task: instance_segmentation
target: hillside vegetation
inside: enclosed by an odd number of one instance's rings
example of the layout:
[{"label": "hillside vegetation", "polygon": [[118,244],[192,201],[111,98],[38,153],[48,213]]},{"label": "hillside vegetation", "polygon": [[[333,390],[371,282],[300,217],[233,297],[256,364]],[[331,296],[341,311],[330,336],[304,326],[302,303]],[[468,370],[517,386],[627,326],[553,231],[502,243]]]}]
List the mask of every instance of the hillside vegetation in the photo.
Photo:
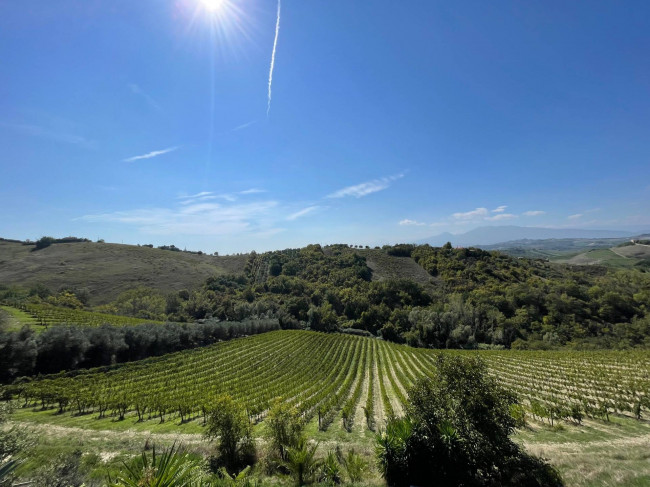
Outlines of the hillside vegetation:
[{"label": "hillside vegetation", "polygon": [[85,291],[92,305],[104,304],[113,300],[123,291],[140,286],[153,287],[165,293],[196,288],[209,277],[222,274],[242,272],[247,256],[219,256],[182,252],[176,252],[142,246],[87,242],[55,243],[36,251],[35,246],[13,241],[0,240],[0,283],[25,287],[41,284],[57,292],[62,286]]},{"label": "hillside vegetation", "polygon": [[[241,273],[225,273],[221,266],[200,285],[198,281],[179,291],[166,291],[164,282],[122,291],[114,300],[94,309],[105,313],[149,320],[187,322],[208,318],[236,321],[252,318],[278,318],[281,328],[308,328],[318,331],[342,331],[357,334],[379,335],[388,340],[415,346],[439,348],[480,348],[633,347],[650,345],[650,276],[642,267],[616,271],[600,266],[574,266],[530,259],[515,258],[493,251],[465,248],[400,245],[378,249],[353,249],[346,245],[311,245],[303,248],[233,257],[230,263],[242,264]],[[0,299],[16,307],[42,301],[65,307],[83,306],[74,291],[64,290],[56,294],[42,285],[20,292],[12,288],[0,289]],[[145,248],[127,247],[127,257],[140,252],[152,259],[210,259],[218,258]],[[54,245],[33,253],[37,254],[79,246],[100,246],[105,244],[75,243]],[[172,272],[178,286],[187,276]],[[103,280],[101,273],[87,279]],[[122,246],[109,247],[119,254]],[[76,257],[84,252],[74,251]]]}]

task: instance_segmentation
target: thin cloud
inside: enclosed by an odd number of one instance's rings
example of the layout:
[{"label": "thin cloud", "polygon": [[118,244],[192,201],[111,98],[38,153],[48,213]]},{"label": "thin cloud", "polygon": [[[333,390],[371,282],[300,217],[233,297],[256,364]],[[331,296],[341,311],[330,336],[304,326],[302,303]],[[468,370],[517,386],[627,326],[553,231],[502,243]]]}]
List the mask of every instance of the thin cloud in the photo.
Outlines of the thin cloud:
[{"label": "thin cloud", "polygon": [[0,122],[0,126],[16,131],[25,135],[38,137],[75,145],[86,147],[90,147],[93,143],[92,141],[82,136],[68,132],[55,130],[38,125],[26,124],[20,124]]},{"label": "thin cloud", "polygon": [[304,216],[320,208],[319,206],[315,205],[313,206],[309,206],[288,216],[287,216],[286,220],[292,221]]},{"label": "thin cloud", "polygon": [[254,120],[237,126],[232,129],[231,128],[231,132],[235,132],[246,128],[251,126],[258,122],[256,121],[258,120]]},{"label": "thin cloud", "polygon": [[163,112],[162,108],[152,97],[140,88],[137,84],[133,83],[129,83],[128,86],[132,93],[143,98],[147,103],[151,107],[155,110],[159,112]]},{"label": "thin cloud", "polygon": [[574,214],[567,217],[567,219],[571,220],[575,220],[580,218],[584,215],[580,213],[576,214]]},{"label": "thin cloud", "polygon": [[181,195],[176,198],[179,199],[190,199],[199,198],[205,196],[212,195],[215,193],[208,191],[204,191],[191,195]]},{"label": "thin cloud", "polygon": [[452,214],[452,218],[456,220],[470,220],[474,219],[487,217],[489,214],[487,208],[481,207],[471,211],[465,212],[458,212]]},{"label": "thin cloud", "polygon": [[495,209],[491,210],[491,212],[496,213],[503,213],[507,207],[507,205],[503,205],[501,206],[500,206]]},{"label": "thin cloud", "polygon": [[355,185],[346,187],[327,195],[327,198],[342,198],[350,196],[357,198],[360,198],[368,195],[388,188],[392,182],[403,177],[403,173],[399,175],[381,178]]},{"label": "thin cloud", "polygon": [[251,188],[251,189],[240,191],[239,194],[244,195],[255,194],[259,193],[263,193],[267,192],[267,190],[255,188]]},{"label": "thin cloud", "polygon": [[495,215],[483,218],[487,221],[499,221],[513,219],[517,218],[517,215],[505,213],[500,213]]},{"label": "thin cloud", "polygon": [[160,150],[154,151],[141,155],[130,157],[122,160],[125,162],[133,162],[138,160],[149,159],[175,151],[180,147],[176,146]]},{"label": "thin cloud", "polygon": [[404,226],[426,226],[426,223],[420,222],[413,220],[408,219],[404,219],[399,222],[399,225]]},{"label": "thin cloud", "polygon": [[272,84],[275,61],[276,52],[280,26],[281,0],[278,0],[277,5],[277,12],[275,32],[271,59],[269,72],[268,87],[267,114],[267,119],[270,113],[272,94]]},{"label": "thin cloud", "polygon": [[277,201],[263,201],[246,204],[224,204],[204,202],[200,202],[189,205],[166,208],[141,208],[130,210],[80,216],[78,220],[94,223],[117,223],[135,227],[144,234],[159,235],[226,235],[249,234],[253,232],[270,231],[274,230],[272,212],[277,205]]},{"label": "thin cloud", "polygon": [[547,212],[539,210],[530,210],[532,211],[527,211],[522,214],[525,216],[538,216],[543,215]]}]

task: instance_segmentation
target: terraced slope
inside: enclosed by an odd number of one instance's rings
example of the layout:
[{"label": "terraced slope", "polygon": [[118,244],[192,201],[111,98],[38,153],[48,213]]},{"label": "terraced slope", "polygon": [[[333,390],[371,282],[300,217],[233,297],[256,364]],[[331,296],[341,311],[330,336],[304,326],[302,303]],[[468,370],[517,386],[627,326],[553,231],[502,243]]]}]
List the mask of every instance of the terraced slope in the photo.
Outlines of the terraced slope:
[{"label": "terraced slope", "polygon": [[555,419],[576,404],[591,416],[603,417],[614,411],[632,415],[636,404],[647,410],[650,393],[650,357],[642,352],[524,352],[501,351],[479,352],[438,352],[401,346],[370,338],[302,331],[277,331],[106,369],[81,372],[71,377],[61,374],[17,386],[27,404],[80,415],[90,412],[121,418],[131,415],[142,421],[150,420],[158,422],[175,417],[184,422],[202,417],[215,395],[226,393],[243,402],[253,419],[261,420],[272,399],[279,396],[298,408],[305,418],[316,420],[323,431],[332,425],[348,430],[381,426],[387,417],[402,412],[408,388],[420,377],[434,375],[438,353],[463,354],[480,353],[494,376],[506,386],[515,389],[529,405],[537,404],[536,413],[555,415]]}]

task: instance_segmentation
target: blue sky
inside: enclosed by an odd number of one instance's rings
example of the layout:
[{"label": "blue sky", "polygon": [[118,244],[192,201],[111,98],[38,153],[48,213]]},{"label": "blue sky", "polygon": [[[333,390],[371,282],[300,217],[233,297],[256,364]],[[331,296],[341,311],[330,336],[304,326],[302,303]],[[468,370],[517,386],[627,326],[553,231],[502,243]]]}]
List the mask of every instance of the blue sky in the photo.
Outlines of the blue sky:
[{"label": "blue sky", "polygon": [[650,229],[650,2],[481,1],[282,0],[269,106],[269,73],[278,20],[276,0],[224,0],[213,11],[198,0],[32,0],[0,3],[0,205],[0,235],[8,239],[74,235],[114,242],[168,244],[223,253],[296,247],[311,243],[381,244],[415,240],[446,231],[458,233],[486,225]]}]

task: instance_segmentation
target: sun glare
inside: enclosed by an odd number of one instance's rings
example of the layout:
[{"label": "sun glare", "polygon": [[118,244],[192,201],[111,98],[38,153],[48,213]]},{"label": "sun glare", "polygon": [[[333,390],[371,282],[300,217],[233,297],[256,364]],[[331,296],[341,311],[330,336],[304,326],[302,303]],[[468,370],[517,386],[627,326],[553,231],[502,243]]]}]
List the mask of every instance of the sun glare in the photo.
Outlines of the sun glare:
[{"label": "sun glare", "polygon": [[226,2],[226,0],[200,0],[200,2],[207,11],[210,12],[215,13],[222,9],[222,8]]}]

